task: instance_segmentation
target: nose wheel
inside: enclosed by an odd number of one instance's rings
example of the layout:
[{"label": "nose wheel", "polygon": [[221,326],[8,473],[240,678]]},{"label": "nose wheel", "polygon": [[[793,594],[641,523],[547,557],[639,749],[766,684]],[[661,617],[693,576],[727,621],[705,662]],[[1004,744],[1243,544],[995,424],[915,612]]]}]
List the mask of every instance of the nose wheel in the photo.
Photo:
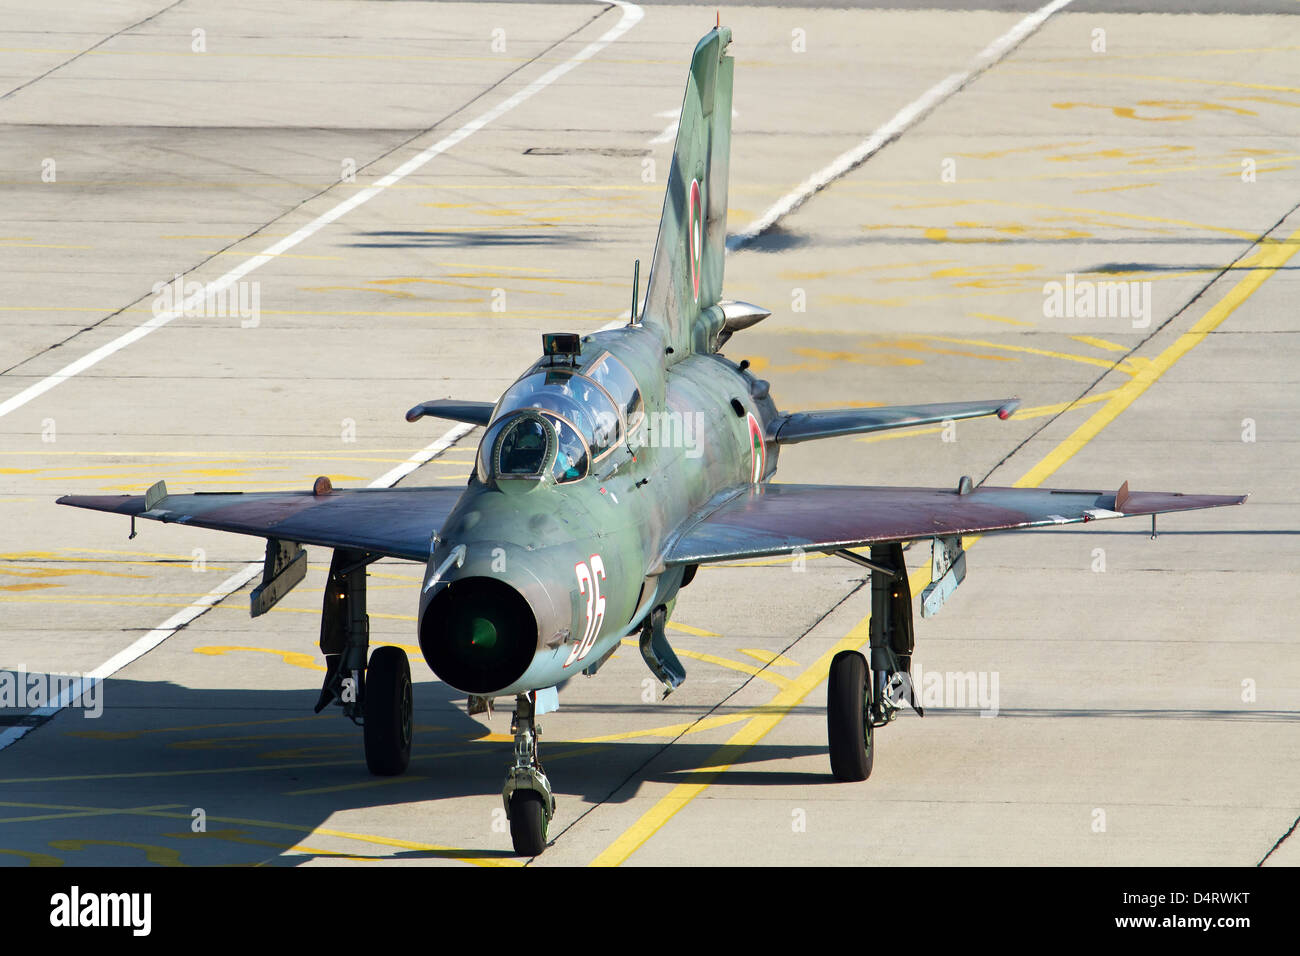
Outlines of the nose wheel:
[{"label": "nose wheel", "polygon": [[546,848],[549,825],[555,810],[555,800],[548,780],[538,760],[538,737],[541,729],[536,724],[536,693],[518,694],[512,726],[515,742],[514,750],[515,762],[504,785],[502,795],[510,825],[513,847],[517,855],[531,857],[539,855]]},{"label": "nose wheel", "polygon": [[544,795],[534,790],[517,790],[511,796],[509,802],[509,812],[511,836],[514,849],[517,854],[530,857],[538,855],[545,849],[550,815],[547,811]]}]

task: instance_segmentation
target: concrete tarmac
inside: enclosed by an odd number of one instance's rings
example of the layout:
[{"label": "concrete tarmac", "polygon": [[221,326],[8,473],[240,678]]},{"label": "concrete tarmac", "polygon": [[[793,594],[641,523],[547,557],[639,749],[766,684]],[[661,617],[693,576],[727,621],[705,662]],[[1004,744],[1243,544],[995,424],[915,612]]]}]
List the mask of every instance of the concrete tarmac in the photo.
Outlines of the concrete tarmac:
[{"label": "concrete tarmac", "polygon": [[[726,346],[766,376],[782,409],[1021,396],[1015,417],[800,445],[783,453],[779,481],[954,486],[960,476],[1046,487],[1252,493],[1246,506],[1162,518],[1156,540],[1142,519],[968,540],[968,579],[939,615],[916,623],[926,709],[877,732],[874,774],[860,785],[834,782],[826,753],[825,674],[831,652],[866,642],[865,570],[826,556],[705,567],[679,600],[670,633],[689,679],[664,701],[634,646],[561,691],[561,711],[543,718],[542,756],[559,801],[550,848],[532,865],[1297,864],[1300,688],[1293,596],[1300,551],[1298,333],[1300,22],[1290,4],[1089,2],[1068,5],[966,85],[933,101],[897,138],[728,257],[726,293],[774,312]],[[329,552],[312,548],[308,579],[267,617],[249,620],[246,588],[206,597],[263,552],[258,539],[145,523],[54,506],[61,493],[139,493],[161,478],[171,491],[305,489],[322,473],[339,486],[367,485],[437,440],[447,423],[405,423],[403,411],[426,398],[494,399],[538,353],[542,331],[594,331],[628,310],[633,259],[649,264],[688,60],[715,7],[586,3],[144,2],[0,3],[0,403],[44,388],[0,416],[0,669],[37,674],[88,673],[199,602],[207,609],[106,680],[95,699],[43,719],[30,699],[1,710],[0,793],[0,865],[516,864],[498,794],[510,759],[509,710],[474,718],[419,658],[414,627],[420,567],[383,560],[369,576],[372,641],[406,646],[416,679],[416,753],[404,777],[370,777],[359,730],[335,713],[311,714],[323,671],[315,643]],[[725,9],[737,63],[728,229],[735,234],[1017,26],[1039,3],[894,3],[839,8],[769,3]],[[251,264],[258,314],[186,315],[126,342],[156,316],[162,282],[210,282]],[[1068,283],[1130,282],[1131,312],[1053,314],[1047,289]],[[472,466],[477,430],[442,451],[400,483],[460,484]],[[469,135],[360,204],[340,208],[429,147],[473,126]],[[557,78],[551,71],[594,43],[603,45]],[[908,566],[925,569],[930,549],[915,545]]]}]

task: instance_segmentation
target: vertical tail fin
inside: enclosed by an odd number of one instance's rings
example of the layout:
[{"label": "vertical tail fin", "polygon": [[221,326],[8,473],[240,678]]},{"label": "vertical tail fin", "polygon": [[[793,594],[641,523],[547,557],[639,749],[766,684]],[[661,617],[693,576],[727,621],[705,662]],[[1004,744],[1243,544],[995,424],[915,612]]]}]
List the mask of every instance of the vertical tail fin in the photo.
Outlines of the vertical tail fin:
[{"label": "vertical tail fin", "polygon": [[643,324],[661,328],[666,344],[679,359],[692,351],[711,350],[722,321],[721,310],[712,308],[721,300],[725,254],[726,219],[734,60],[725,54],[731,39],[731,29],[720,27],[707,34],[696,47],[690,67],[642,315]]}]

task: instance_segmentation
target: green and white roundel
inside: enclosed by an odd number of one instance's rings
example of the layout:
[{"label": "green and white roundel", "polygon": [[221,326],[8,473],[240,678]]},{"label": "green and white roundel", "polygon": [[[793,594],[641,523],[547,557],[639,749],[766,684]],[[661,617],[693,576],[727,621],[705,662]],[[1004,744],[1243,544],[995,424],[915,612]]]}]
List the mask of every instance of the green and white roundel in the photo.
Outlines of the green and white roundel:
[{"label": "green and white roundel", "polygon": [[688,238],[690,270],[694,302],[698,304],[700,291],[700,280],[703,233],[703,218],[700,182],[693,178],[690,189],[689,202],[689,234]]}]

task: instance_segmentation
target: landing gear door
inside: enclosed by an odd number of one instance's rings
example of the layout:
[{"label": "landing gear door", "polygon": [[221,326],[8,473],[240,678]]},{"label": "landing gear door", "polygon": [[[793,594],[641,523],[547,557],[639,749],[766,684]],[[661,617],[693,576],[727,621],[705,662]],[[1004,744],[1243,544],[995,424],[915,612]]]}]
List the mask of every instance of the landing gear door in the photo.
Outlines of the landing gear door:
[{"label": "landing gear door", "polygon": [[932,538],[932,581],[923,591],[921,598],[921,614],[923,618],[935,616],[966,576],[965,555],[960,536]]}]

